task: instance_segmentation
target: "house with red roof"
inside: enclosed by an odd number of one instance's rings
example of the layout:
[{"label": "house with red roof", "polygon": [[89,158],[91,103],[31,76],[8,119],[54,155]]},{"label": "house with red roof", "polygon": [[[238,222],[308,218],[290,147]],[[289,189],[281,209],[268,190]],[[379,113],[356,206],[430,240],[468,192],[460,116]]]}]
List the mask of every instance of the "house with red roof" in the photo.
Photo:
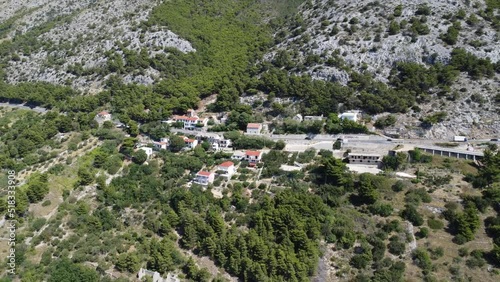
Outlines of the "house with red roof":
[{"label": "house with red roof", "polygon": [[218,170],[221,174],[221,175],[226,177],[231,178],[232,176],[236,171],[234,163],[230,161],[226,161],[218,165]]},{"label": "house with red roof", "polygon": [[263,127],[261,123],[248,123],[247,125],[247,129],[246,133],[249,134],[260,134],[262,130]]},{"label": "house with red roof", "polygon": [[99,112],[96,116],[96,120],[103,122],[106,121],[110,121],[112,120],[112,116],[109,112],[105,111],[103,111]]},{"label": "house with red roof", "polygon": [[174,122],[179,122],[183,123],[183,127],[184,129],[193,130],[197,128],[197,127],[201,127],[206,126],[208,122],[208,118],[201,118],[197,116],[195,111],[191,109],[189,109],[187,115],[178,116],[178,115],[174,116],[173,119]]},{"label": "house with red roof", "polygon": [[183,137],[185,143],[185,147],[190,149],[194,149],[198,144],[198,140],[194,139],[191,139],[187,137]]},{"label": "house with red roof", "polygon": [[157,150],[167,150],[167,149],[169,145],[169,143],[167,142],[163,142],[159,141],[161,142],[153,142],[153,148]]},{"label": "house with red roof", "polygon": [[245,159],[248,161],[251,166],[253,166],[259,162],[261,162],[260,161],[262,157],[262,152],[260,151],[253,151],[249,150],[245,152]]},{"label": "house with red roof", "polygon": [[201,185],[207,185],[214,182],[215,174],[211,172],[200,170],[196,175],[196,176],[193,182]]}]

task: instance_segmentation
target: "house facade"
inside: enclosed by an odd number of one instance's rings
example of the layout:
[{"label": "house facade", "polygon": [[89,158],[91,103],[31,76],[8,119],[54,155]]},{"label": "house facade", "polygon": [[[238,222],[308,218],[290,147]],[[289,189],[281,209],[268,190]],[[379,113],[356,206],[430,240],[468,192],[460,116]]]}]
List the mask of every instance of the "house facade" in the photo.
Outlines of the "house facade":
[{"label": "house facade", "polygon": [[374,165],[378,165],[380,164],[382,160],[382,156],[377,154],[359,153],[349,153],[348,155],[348,159],[350,164],[361,164]]},{"label": "house facade", "polygon": [[201,185],[207,185],[213,182],[215,178],[215,174],[211,172],[207,171],[199,171],[196,175],[194,182]]},{"label": "house facade", "polygon": [[194,139],[189,139],[191,138],[184,137],[185,147],[191,149],[191,150],[195,148],[198,144],[198,140]]},{"label": "house facade", "polygon": [[358,122],[359,118],[360,120],[361,113],[360,115],[359,111],[349,111],[338,115],[338,118],[343,119],[352,120],[350,121]]},{"label": "house facade", "polygon": [[101,111],[103,112],[99,112],[96,116],[96,119],[102,122],[106,121],[110,121],[112,120],[112,116],[109,112],[105,111]]},{"label": "house facade", "polygon": [[147,157],[147,159],[149,159],[153,153],[153,148],[149,147],[141,147],[138,149],[142,150],[146,153]]},{"label": "house facade", "polygon": [[218,171],[223,172],[221,175],[226,177],[231,178],[234,174],[236,171],[234,163],[230,161],[228,161],[221,163],[218,167]]},{"label": "house facade", "polygon": [[304,116],[303,119],[305,121],[322,121],[324,119],[323,116],[323,115],[319,116]]},{"label": "house facade", "polygon": [[247,126],[246,134],[260,134],[262,130],[262,124],[258,123],[249,123]]},{"label": "house facade", "polygon": [[173,120],[175,121],[173,122],[179,122],[183,123],[183,128],[189,130],[193,130],[199,127],[201,127],[206,126],[208,122],[208,118],[203,118],[203,119],[196,116],[187,116],[183,115],[185,116],[174,116]]},{"label": "house facade", "polygon": [[153,148],[157,150],[167,150],[169,144],[166,142],[153,142]]},{"label": "house facade", "polygon": [[253,166],[260,162],[262,157],[262,152],[260,151],[250,151],[250,150],[245,152],[245,160],[247,160],[251,166]]}]

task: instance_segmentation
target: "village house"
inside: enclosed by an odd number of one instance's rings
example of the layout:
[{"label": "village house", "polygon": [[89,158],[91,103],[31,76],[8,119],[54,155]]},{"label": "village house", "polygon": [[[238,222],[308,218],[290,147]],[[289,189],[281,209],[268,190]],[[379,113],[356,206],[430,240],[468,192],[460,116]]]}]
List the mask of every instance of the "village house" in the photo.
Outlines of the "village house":
[{"label": "village house", "polygon": [[191,139],[187,137],[182,137],[185,143],[185,147],[190,149],[194,149],[198,144],[198,140],[194,139]]},{"label": "village house", "polygon": [[230,147],[231,145],[231,140],[225,138],[215,133],[206,132],[204,133],[199,133],[196,135],[196,139],[200,142],[203,140],[205,140],[211,144],[211,148],[215,151]]},{"label": "village house", "polygon": [[158,142],[153,142],[153,148],[157,150],[167,150],[167,149],[169,145],[169,143],[165,142],[161,142],[162,141]]},{"label": "village house", "polygon": [[196,177],[193,182],[202,185],[207,185],[214,182],[215,174],[211,172],[207,171],[199,171],[196,175]]},{"label": "village house", "polygon": [[153,148],[149,147],[141,147],[138,149],[142,150],[146,153],[147,157],[147,159],[149,159],[153,153]]},{"label": "village house", "polygon": [[245,152],[245,160],[247,160],[249,162],[250,166],[253,166],[257,164],[261,160],[262,156],[262,152],[260,151],[253,151],[249,150]]},{"label": "village house", "polygon": [[180,282],[180,279],[175,274],[171,273],[167,273],[167,278],[163,278],[159,272],[147,270],[147,269],[140,268],[139,273],[138,271],[137,277],[140,281],[144,281],[145,277],[147,276],[152,277],[150,281],[155,282]]},{"label": "village house", "polygon": [[350,121],[358,122],[359,118],[360,120],[360,115],[359,111],[349,111],[338,115],[338,118],[343,119],[352,120]]},{"label": "village house", "polygon": [[203,118],[203,119],[196,116],[195,117],[185,116],[174,116],[173,119],[174,122],[178,122],[183,123],[183,128],[187,130],[193,130],[199,127],[201,127],[206,126],[208,122],[208,118]]},{"label": "village house", "polygon": [[232,160],[236,160],[240,161],[244,159],[245,159],[246,156],[245,153],[244,153],[240,151],[236,151],[232,154],[231,158]]},{"label": "village house", "polygon": [[105,111],[102,111],[97,114],[95,118],[98,122],[110,121],[112,120],[112,116],[109,112]]},{"label": "village house", "polygon": [[236,171],[234,163],[230,161],[228,161],[221,163],[218,167],[218,171],[221,172],[221,175],[226,177],[231,178],[232,176]]},{"label": "village house", "polygon": [[304,116],[303,119],[305,121],[322,121],[324,119],[323,116],[323,115],[319,116]]},{"label": "village house", "polygon": [[262,124],[260,123],[249,123],[247,126],[246,134],[260,134],[262,130]]},{"label": "village house", "polygon": [[298,115],[295,115],[292,119],[296,121],[301,122],[303,121],[303,116],[300,114],[296,114]]}]

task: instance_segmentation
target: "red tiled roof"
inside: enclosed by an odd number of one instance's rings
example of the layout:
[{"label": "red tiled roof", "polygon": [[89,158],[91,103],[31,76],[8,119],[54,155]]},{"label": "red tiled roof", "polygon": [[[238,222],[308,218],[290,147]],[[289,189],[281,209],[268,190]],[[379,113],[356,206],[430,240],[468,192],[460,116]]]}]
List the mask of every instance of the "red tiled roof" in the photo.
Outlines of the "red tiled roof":
[{"label": "red tiled roof", "polygon": [[259,123],[249,123],[247,126],[247,128],[260,128],[261,126],[261,124]]},{"label": "red tiled roof", "polygon": [[99,115],[106,115],[110,114],[106,111],[103,111],[98,114]]},{"label": "red tiled roof", "polygon": [[173,119],[176,120],[183,120],[196,121],[200,118],[196,117],[180,116],[174,116]]},{"label": "red tiled roof", "polygon": [[246,154],[248,156],[260,156],[261,152],[259,151],[246,151],[245,155]]},{"label": "red tiled roof", "polygon": [[194,141],[196,140],[187,138],[186,137],[185,142],[191,143],[196,142]]},{"label": "red tiled roof", "polygon": [[227,161],[222,163],[218,166],[223,167],[229,167],[234,165],[234,163],[230,161]]},{"label": "red tiled roof", "polygon": [[204,176],[208,176],[207,177],[211,175],[211,172],[205,171],[200,171],[196,174],[199,175]]}]

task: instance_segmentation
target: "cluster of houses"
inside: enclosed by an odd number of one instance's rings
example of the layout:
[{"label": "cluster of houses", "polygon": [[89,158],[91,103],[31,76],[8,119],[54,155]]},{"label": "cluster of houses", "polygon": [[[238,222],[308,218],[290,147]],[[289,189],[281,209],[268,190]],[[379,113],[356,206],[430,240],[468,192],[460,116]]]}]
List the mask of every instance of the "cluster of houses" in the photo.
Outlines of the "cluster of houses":
[{"label": "cluster of houses", "polygon": [[[229,148],[233,145],[230,139],[226,139],[218,134],[210,133],[206,133],[198,132],[193,139],[185,136],[178,136],[184,140],[185,145],[184,150],[192,150],[199,144],[204,141],[207,141],[210,145],[212,150],[217,151]],[[170,140],[167,136],[157,141],[143,141],[138,143],[137,148],[145,151],[148,156],[152,155],[154,150],[158,151],[163,150],[167,150],[170,145]]]},{"label": "cluster of houses", "polygon": [[[217,166],[216,170],[212,171],[202,170],[197,173],[193,182],[200,185],[207,185],[213,183],[216,175],[224,177],[230,179],[236,172],[236,166],[234,162],[230,161],[225,161]],[[235,152],[230,159],[242,161],[247,161],[250,167],[254,167],[261,161],[263,152],[257,151],[248,150],[244,152]]]}]

